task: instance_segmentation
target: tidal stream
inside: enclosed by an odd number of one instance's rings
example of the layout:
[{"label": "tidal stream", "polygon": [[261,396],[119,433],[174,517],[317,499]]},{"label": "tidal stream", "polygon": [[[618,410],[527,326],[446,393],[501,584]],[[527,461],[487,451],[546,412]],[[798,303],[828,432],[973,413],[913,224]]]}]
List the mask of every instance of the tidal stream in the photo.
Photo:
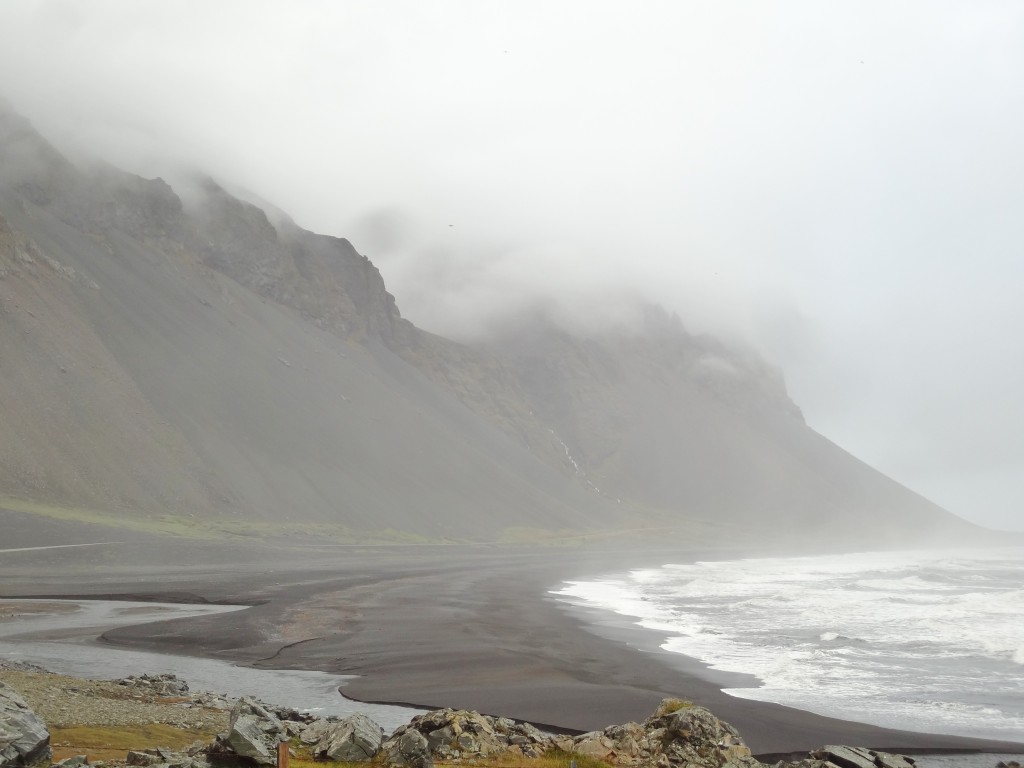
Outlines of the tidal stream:
[{"label": "tidal stream", "polygon": [[126,649],[106,644],[98,640],[100,634],[115,627],[243,610],[248,606],[196,605],[138,602],[40,599],[24,600],[1,599],[0,604],[0,660],[32,663],[56,673],[92,679],[116,679],[131,675],[172,673],[188,682],[191,690],[222,694],[232,697],[253,696],[271,704],[309,711],[321,716],[335,715],[343,717],[362,711],[390,732],[423,710],[407,707],[363,703],[346,699],[338,691],[351,677],[312,671],[258,669],[235,665],[225,661]]}]

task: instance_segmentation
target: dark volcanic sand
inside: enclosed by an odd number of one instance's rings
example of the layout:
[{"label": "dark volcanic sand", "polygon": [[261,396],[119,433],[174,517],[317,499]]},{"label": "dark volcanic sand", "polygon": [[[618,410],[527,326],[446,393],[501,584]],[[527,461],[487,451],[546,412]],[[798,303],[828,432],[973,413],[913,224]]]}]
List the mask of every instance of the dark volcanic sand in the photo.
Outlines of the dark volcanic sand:
[{"label": "dark volcanic sand", "polygon": [[225,658],[261,666],[317,670],[362,676],[344,687],[345,695],[359,700],[468,708],[568,729],[589,730],[646,717],[664,697],[683,697],[705,706],[738,728],[756,754],[804,751],[829,743],[848,743],[898,751],[919,748],[956,748],[1019,752],[1022,746],[898,731],[822,717],[791,708],[731,697],[719,691],[722,678],[691,659],[657,650],[658,637],[609,622],[594,630],[592,613],[569,609],[545,593],[563,580],[694,557],[677,549],[634,553],[471,547],[350,547],[206,543],[163,541],[0,555],[0,596],[112,596],[259,603],[249,610],[224,615],[118,629],[104,635],[109,642],[168,652]]}]

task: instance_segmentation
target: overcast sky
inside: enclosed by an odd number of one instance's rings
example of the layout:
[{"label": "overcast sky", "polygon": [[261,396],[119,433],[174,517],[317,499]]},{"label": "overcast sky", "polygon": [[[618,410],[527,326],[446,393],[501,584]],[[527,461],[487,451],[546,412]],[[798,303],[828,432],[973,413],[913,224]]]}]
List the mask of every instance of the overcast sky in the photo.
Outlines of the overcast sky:
[{"label": "overcast sky", "polygon": [[275,203],[309,229],[348,237],[380,267],[405,316],[426,328],[463,339],[534,303],[553,305],[569,319],[616,317],[620,295],[649,297],[678,312],[690,329],[745,339],[781,367],[811,426],[873,465],[963,517],[998,527],[1024,529],[1024,3],[1013,1],[703,2],[507,2],[167,0],[3,0],[0,4],[0,92],[64,150],[101,156],[143,175],[168,175],[196,167]]}]

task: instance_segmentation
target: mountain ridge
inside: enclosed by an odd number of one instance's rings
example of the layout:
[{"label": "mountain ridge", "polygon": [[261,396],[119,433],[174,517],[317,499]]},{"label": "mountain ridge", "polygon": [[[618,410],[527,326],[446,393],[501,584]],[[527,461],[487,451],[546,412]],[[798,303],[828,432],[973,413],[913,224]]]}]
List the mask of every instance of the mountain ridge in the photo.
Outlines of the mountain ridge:
[{"label": "mountain ridge", "polygon": [[70,163],[18,116],[0,109],[0,359],[4,359],[0,417],[7,439],[0,448],[1,494],[123,511],[335,524],[349,531],[394,530],[443,539],[490,539],[510,530],[589,531],[655,526],[720,525],[732,535],[743,528],[820,530],[862,536],[865,520],[885,539],[928,529],[972,532],[978,530],[871,469],[808,428],[777,370],[751,354],[687,332],[678,318],[649,306],[643,329],[583,338],[557,328],[543,317],[530,318],[479,345],[467,346],[418,329],[402,316],[378,269],[346,239],[311,233],[203,179],[184,198],[162,180],[147,180],[106,167],[86,171]]}]

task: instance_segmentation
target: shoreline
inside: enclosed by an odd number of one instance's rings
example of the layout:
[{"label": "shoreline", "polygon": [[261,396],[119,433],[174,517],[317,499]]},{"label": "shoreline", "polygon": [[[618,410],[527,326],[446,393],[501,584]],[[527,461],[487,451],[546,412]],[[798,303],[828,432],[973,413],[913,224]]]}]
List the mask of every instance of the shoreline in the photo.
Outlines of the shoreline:
[{"label": "shoreline", "polygon": [[[134,679],[85,677],[57,673],[32,664],[9,663],[0,659],[0,681],[11,687],[29,703],[32,711],[46,723],[52,738],[59,733],[61,740],[54,752],[52,762],[84,753],[95,759],[98,751],[101,759],[124,762],[131,750],[154,754],[153,750],[166,750],[170,738],[172,750],[176,742],[195,745],[197,735],[201,740],[211,740],[227,727],[228,710],[240,699],[220,692],[193,690],[190,681],[164,673]],[[919,768],[990,768],[1004,758],[1019,761],[1024,755],[1012,753],[968,752],[944,749],[922,749],[907,754]],[[113,747],[107,742],[67,742],[68,731],[82,726],[106,728],[122,732],[134,741],[133,745]],[[257,700],[269,710],[292,715],[303,710],[278,698],[272,701],[257,696]],[[808,756],[803,753],[758,755],[768,765],[780,760],[793,766],[800,765]],[[155,725],[165,728],[159,738],[162,746],[157,747],[146,729]],[[168,689],[151,687],[149,681],[171,683],[173,696],[167,701]],[[291,722],[311,722],[300,715],[288,717]],[[407,727],[408,722],[404,721],[383,733]],[[316,710],[311,716],[322,720],[326,714]],[[185,698],[189,703],[185,710],[180,709]],[[89,702],[82,708],[83,694]]]},{"label": "shoreline", "polygon": [[[789,722],[790,716],[805,717],[804,726],[836,727],[832,734],[859,733],[895,739],[888,743],[856,743],[880,751],[917,756],[991,755],[1000,759],[1011,758],[1024,763],[1024,742],[887,728],[879,725],[835,717],[755,698],[743,698],[731,695],[723,689],[734,687],[759,687],[764,684],[755,674],[714,669],[699,659],[661,648],[667,636],[663,631],[640,626],[631,616],[618,613],[609,608],[595,607],[575,598],[567,597],[560,599],[567,613],[586,623],[588,630],[609,642],[623,644],[639,654],[648,654],[689,678],[717,689],[722,698],[713,694],[711,699],[690,697],[696,703],[706,707],[722,719],[734,725],[745,738],[750,729],[736,712],[773,712],[772,720],[781,715],[782,720]],[[763,762],[796,761],[804,758],[809,749],[752,751]],[[620,575],[621,570],[605,572],[607,576]],[[834,737],[829,743],[848,743]]]},{"label": "shoreline", "polygon": [[49,556],[37,559],[38,572],[8,579],[0,559],[0,580],[6,597],[53,598],[66,593],[82,598],[156,599],[185,594],[202,601],[247,603],[252,607],[236,613],[125,627],[102,633],[104,643],[179,655],[216,658],[259,668],[318,671],[359,676],[340,688],[344,697],[360,703],[386,703],[430,709],[450,706],[578,731],[599,730],[610,724],[643,720],[665,698],[678,696],[703,706],[738,729],[756,755],[800,754],[828,743],[856,744],[893,752],[1024,753],[1024,744],[887,729],[823,716],[775,704],[730,696],[722,691],[723,675],[692,659],[656,647],[652,631],[569,610],[565,601],[548,593],[562,583],[686,558],[705,559],[712,553],[672,549],[639,551],[542,551],[508,547],[456,547],[440,552],[408,547],[345,551],[344,558],[317,548],[296,548],[289,553],[265,548],[253,558],[252,545],[227,553],[212,544],[200,567],[166,569],[155,577],[143,547],[135,567],[119,568],[122,573],[96,573],[87,562],[69,566],[65,550],[58,571],[46,567]]},{"label": "shoreline", "polygon": [[[602,579],[570,579],[561,601],[588,621],[596,634],[648,653],[664,654],[666,663],[713,684],[731,697],[803,710],[826,717],[856,722],[867,717],[865,724],[900,731],[932,735],[937,739],[966,738],[1016,744],[1024,743],[1020,717],[1020,687],[1016,667],[990,648],[1004,649],[1007,645],[985,646],[978,653],[993,653],[991,678],[982,677],[989,669],[942,666],[943,654],[937,652],[933,666],[913,662],[904,667],[867,669],[868,681],[853,677],[854,684],[845,696],[847,676],[835,674],[835,667],[845,670],[840,661],[829,667],[803,658],[823,646],[820,655],[832,662],[832,644],[814,645],[808,638],[818,639],[817,621],[838,621],[820,607],[822,599],[833,600],[832,592],[812,591],[806,600],[787,591],[780,598],[772,582],[744,592],[743,585],[760,573],[760,564],[709,563],[685,568],[687,589],[680,592],[684,606],[693,593],[696,613],[677,614],[663,596],[674,586],[672,565],[653,582],[659,587],[654,593],[646,590],[647,577],[634,579],[622,569],[606,573]],[[918,621],[928,627],[927,619],[954,611],[962,603],[948,600],[944,591],[939,601],[934,590],[927,593],[927,613],[906,612],[911,622],[903,633],[903,611],[882,615],[869,598],[869,613],[863,612],[863,605],[827,602],[826,608],[837,612],[842,633],[856,638],[854,642],[837,644],[843,653],[850,646],[874,648],[876,627],[879,648],[894,637],[917,650],[922,642]],[[745,608],[738,632],[756,628],[752,641],[742,634],[737,642],[740,652],[722,654],[714,639],[719,629],[729,636],[733,629],[732,618],[717,624],[714,610],[725,611],[730,618],[738,609],[736,601],[768,593],[783,604],[769,603],[771,610],[755,614],[760,620],[755,628]],[[951,557],[979,557],[977,573],[1004,573],[986,560],[1016,568],[1024,551],[998,547],[993,553],[958,550],[907,552],[913,574],[919,561],[928,566]],[[696,593],[690,590],[689,579],[702,586],[707,571],[720,574],[727,587],[700,586]],[[855,554],[856,567],[878,567],[879,553]],[[781,679],[775,676],[780,660],[786,665],[795,646],[797,674],[784,665]],[[1009,629],[997,623],[990,631],[999,643]],[[811,557],[812,570],[831,564],[832,558]],[[967,635],[963,653],[972,653],[970,641],[981,643],[975,635]],[[782,560],[783,585],[794,566]],[[1005,578],[1013,595],[1019,579]],[[791,604],[798,614],[791,623],[786,619]],[[805,615],[813,622],[809,633],[801,622]],[[941,579],[925,569],[928,584]],[[753,653],[750,661],[741,653],[749,647]],[[699,609],[707,603],[713,607],[704,615]],[[1002,595],[1001,586],[989,588],[991,593]],[[891,651],[896,662],[900,662],[899,649]],[[869,651],[875,655],[889,654],[890,650]],[[905,566],[893,580],[906,576]],[[608,591],[600,586],[605,579],[611,586]],[[694,634],[694,626],[710,635]],[[711,666],[720,660],[725,670]],[[776,642],[773,632],[784,638]],[[865,688],[867,682],[880,688]],[[902,592],[894,599],[898,606]],[[812,652],[800,655],[809,646]],[[765,672],[764,680],[756,670]],[[1016,635],[1015,624],[1009,628]]]}]

